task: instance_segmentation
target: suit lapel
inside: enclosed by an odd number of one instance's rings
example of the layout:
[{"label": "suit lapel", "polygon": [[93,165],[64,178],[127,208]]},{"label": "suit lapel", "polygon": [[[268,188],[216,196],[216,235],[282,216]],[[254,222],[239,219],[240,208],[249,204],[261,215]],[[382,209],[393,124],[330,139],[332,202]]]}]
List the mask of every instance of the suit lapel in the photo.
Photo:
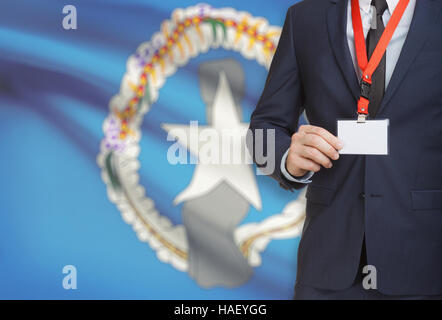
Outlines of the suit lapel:
[{"label": "suit lapel", "polygon": [[347,35],[346,37],[347,23],[347,1],[343,0],[330,0],[331,4],[327,10],[327,22],[330,44],[333,50],[336,60],[350,90],[356,99],[358,99],[360,90],[358,81],[348,46]]},{"label": "suit lapel", "polygon": [[401,53],[394,70],[391,79],[380,107],[378,111],[378,115],[380,114],[394,94],[407,72],[410,66],[422,48],[425,41],[430,32],[438,12],[436,4],[437,1],[431,0],[417,0],[414,14],[407,37],[403,46]]}]

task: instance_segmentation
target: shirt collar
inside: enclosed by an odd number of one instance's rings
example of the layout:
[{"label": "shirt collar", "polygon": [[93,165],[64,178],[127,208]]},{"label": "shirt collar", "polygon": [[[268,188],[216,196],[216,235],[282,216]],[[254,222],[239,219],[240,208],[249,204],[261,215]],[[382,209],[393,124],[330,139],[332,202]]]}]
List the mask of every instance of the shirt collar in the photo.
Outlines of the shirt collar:
[{"label": "shirt collar", "polygon": [[[359,0],[359,5],[362,10],[367,13],[370,13],[370,9],[372,0]],[[392,14],[397,5],[399,1],[400,0],[386,0],[390,14]]]}]

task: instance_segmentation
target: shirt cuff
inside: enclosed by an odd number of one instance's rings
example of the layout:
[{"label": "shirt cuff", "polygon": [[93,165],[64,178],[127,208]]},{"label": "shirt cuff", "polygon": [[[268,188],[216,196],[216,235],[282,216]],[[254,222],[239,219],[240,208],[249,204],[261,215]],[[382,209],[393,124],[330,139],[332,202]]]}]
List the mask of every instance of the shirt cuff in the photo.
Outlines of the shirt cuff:
[{"label": "shirt cuff", "polygon": [[287,149],[287,150],[283,156],[281,162],[281,171],[285,178],[288,180],[293,182],[307,184],[312,182],[310,179],[314,174],[313,170],[308,172],[303,176],[298,178],[296,178],[289,173],[286,168],[286,160],[288,155],[289,149]]}]

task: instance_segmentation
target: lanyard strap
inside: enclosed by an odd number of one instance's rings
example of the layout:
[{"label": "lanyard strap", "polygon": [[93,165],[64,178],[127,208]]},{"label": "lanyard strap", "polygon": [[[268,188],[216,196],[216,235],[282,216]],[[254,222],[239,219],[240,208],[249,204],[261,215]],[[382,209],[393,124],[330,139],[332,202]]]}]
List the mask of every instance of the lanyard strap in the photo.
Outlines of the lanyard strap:
[{"label": "lanyard strap", "polygon": [[358,101],[358,114],[368,115],[369,93],[372,81],[372,76],[379,64],[397,27],[410,0],[400,0],[393,13],[372,55],[368,61],[365,41],[363,31],[362,21],[360,13],[359,2],[358,0],[351,0],[351,5],[352,21],[356,53],[358,64],[363,73],[361,81],[361,90],[360,97]]}]

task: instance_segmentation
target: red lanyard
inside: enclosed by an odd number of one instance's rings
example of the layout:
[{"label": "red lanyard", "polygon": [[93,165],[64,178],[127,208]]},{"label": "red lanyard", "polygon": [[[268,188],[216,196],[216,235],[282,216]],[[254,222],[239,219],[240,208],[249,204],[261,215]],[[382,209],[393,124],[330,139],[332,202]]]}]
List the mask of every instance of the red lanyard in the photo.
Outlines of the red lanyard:
[{"label": "red lanyard", "polygon": [[362,21],[360,13],[359,2],[358,0],[351,0],[351,8],[356,54],[359,67],[363,72],[361,83],[361,91],[358,103],[358,114],[365,116],[368,115],[369,93],[372,81],[372,76],[379,64],[397,27],[410,0],[400,0],[391,17],[369,61],[368,61],[365,41],[363,31]]}]

